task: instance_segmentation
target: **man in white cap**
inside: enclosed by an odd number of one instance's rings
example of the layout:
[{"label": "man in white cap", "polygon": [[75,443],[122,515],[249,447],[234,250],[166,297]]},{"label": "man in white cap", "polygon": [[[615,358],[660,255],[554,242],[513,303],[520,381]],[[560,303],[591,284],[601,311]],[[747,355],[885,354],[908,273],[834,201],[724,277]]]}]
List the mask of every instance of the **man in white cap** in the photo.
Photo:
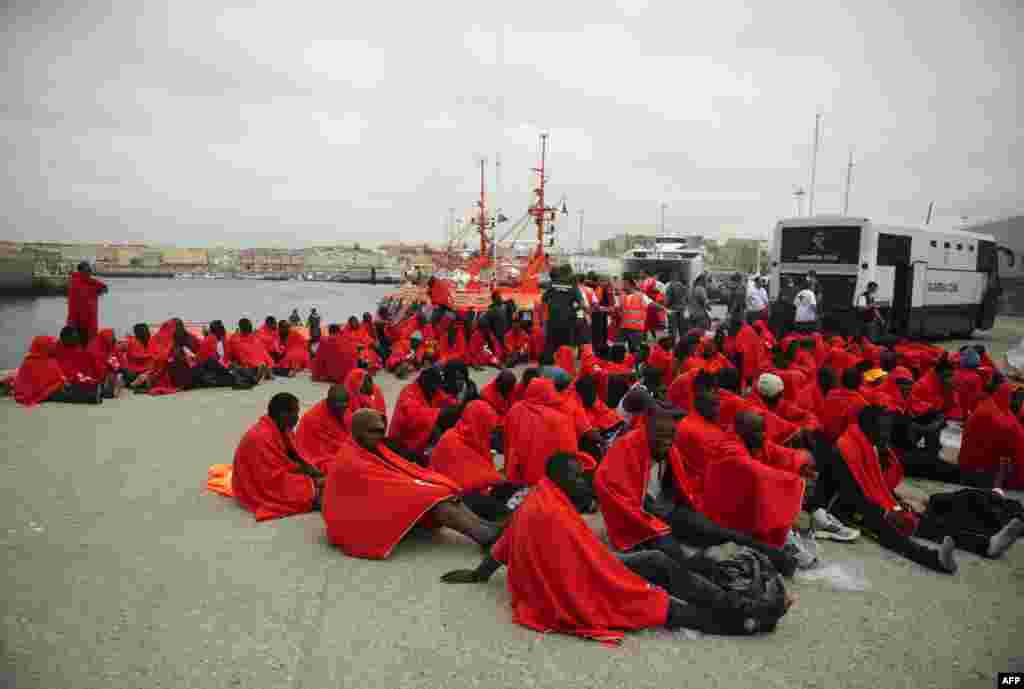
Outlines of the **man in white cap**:
[{"label": "man in white cap", "polygon": [[757,380],[755,387],[750,393],[748,398],[756,409],[769,411],[798,426],[807,433],[814,433],[821,430],[820,420],[810,411],[804,409],[793,402],[785,399],[785,383],[781,377],[773,373],[763,373]]}]

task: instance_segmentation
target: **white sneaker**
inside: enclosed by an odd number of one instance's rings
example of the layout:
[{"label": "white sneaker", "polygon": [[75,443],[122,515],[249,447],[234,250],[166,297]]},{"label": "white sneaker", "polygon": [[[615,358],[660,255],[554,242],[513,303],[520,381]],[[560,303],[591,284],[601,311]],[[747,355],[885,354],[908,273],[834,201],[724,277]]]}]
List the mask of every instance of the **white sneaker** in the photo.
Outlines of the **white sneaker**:
[{"label": "white sneaker", "polygon": [[854,542],[860,537],[860,531],[845,525],[837,518],[822,508],[818,508],[811,515],[815,538],[846,542]]},{"label": "white sneaker", "polygon": [[798,569],[805,570],[814,568],[818,562],[818,556],[807,549],[802,540],[795,530],[791,529],[788,534],[783,550],[795,559]]}]

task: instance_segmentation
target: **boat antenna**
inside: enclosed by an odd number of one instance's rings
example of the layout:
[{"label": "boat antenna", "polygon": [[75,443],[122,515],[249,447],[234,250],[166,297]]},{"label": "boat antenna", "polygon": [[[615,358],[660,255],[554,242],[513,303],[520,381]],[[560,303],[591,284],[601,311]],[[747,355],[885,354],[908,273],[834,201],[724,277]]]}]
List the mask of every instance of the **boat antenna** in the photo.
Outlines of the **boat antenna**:
[{"label": "boat antenna", "polygon": [[820,141],[820,124],[822,116],[821,113],[816,113],[815,118],[814,138],[812,154],[811,174],[809,192],[809,216],[813,216],[815,208],[815,195],[816,173],[818,152]]},{"label": "boat antenna", "polygon": [[846,169],[846,178],[844,198],[843,209],[843,215],[846,216],[848,214],[849,200],[852,178],[852,171],[854,166],[853,157],[853,148],[851,147],[849,154],[848,163]]},{"label": "boat antenna", "polygon": [[929,202],[926,218],[925,221],[925,225],[929,225],[932,217],[934,205],[934,201]]}]

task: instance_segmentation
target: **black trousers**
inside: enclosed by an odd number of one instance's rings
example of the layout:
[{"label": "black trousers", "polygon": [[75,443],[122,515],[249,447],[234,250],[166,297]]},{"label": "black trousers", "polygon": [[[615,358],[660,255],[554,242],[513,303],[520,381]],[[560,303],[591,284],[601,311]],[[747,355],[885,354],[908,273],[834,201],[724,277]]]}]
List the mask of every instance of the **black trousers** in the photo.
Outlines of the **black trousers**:
[{"label": "black trousers", "polygon": [[620,331],[622,336],[628,346],[630,353],[639,354],[641,347],[646,342],[646,331],[640,330],[626,329],[624,328]]},{"label": "black trousers", "polygon": [[525,484],[514,482],[502,482],[492,487],[489,491],[468,493],[461,496],[463,503],[473,512],[482,519],[489,521],[499,521],[509,516],[511,512],[508,508],[507,504],[510,498],[521,489],[526,487]]},{"label": "black trousers", "polygon": [[548,322],[545,326],[545,354],[553,356],[558,349],[563,346],[573,346],[574,342],[574,331],[576,326],[574,322],[566,324],[555,324]]},{"label": "black trousers", "polygon": [[905,475],[920,478],[983,489],[991,489],[996,475],[985,472],[967,470],[943,460],[926,450],[914,450],[904,453],[901,460]]},{"label": "black trousers", "polygon": [[603,311],[593,311],[591,315],[591,320],[592,342],[595,346],[599,344],[603,345],[607,343],[608,339],[608,313]]},{"label": "black trousers", "polygon": [[783,550],[757,541],[747,534],[720,526],[687,504],[680,503],[668,517],[666,521],[672,529],[673,536],[683,543],[697,548],[707,548],[730,542],[751,548],[765,555],[780,572],[788,574],[792,572],[792,560]]},{"label": "black trousers", "polygon": [[97,385],[91,385],[75,383],[66,385],[63,389],[55,392],[48,397],[46,401],[76,404],[98,404],[102,402],[101,391]]},{"label": "black trousers", "polygon": [[665,625],[670,628],[690,628],[706,633],[726,635],[747,634],[754,630],[746,628],[746,619],[754,619],[759,629],[772,628],[785,611],[760,605],[725,590],[712,582],[712,563],[701,555],[681,563],[659,551],[648,550],[618,555],[619,559],[632,571],[645,580],[665,590],[672,598]]},{"label": "black trousers", "polygon": [[835,500],[833,512],[855,524],[882,546],[932,570],[945,572],[940,563],[937,550],[917,543],[898,531],[885,518],[885,511],[866,496],[844,460],[837,450],[817,457],[818,478],[815,488],[815,503],[827,504]]},{"label": "black trousers", "polygon": [[935,495],[930,498],[927,512],[922,516],[916,535],[940,543],[947,534],[953,538],[958,548],[988,557],[989,539],[1013,519],[1024,516],[1024,509],[1018,501],[1000,497],[988,490],[966,489]]}]

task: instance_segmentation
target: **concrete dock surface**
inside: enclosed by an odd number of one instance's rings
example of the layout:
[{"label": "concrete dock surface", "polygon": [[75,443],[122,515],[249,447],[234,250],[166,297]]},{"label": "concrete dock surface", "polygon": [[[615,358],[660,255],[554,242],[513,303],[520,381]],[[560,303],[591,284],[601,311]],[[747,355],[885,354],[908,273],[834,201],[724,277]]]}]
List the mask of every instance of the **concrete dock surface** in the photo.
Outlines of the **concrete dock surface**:
[{"label": "concrete dock surface", "polygon": [[[97,406],[47,404],[30,410],[0,399],[4,441],[0,502],[4,566],[0,578],[4,686],[22,689],[200,687],[251,688],[488,687],[640,688],[845,687],[870,689],[992,687],[996,673],[1018,666],[1024,654],[1024,545],[1019,544],[1002,560],[987,560],[958,550],[960,571],[955,577],[934,573],[888,552],[864,537],[853,545],[819,543],[823,563],[862,579],[851,588],[829,580],[787,582],[799,600],[774,634],[740,639],[653,630],[630,634],[618,649],[562,635],[543,635],[513,624],[503,570],[487,584],[453,586],[438,582],[444,571],[476,565],[481,549],[452,531],[410,536],[387,561],[353,560],[328,544],[319,513],[260,523],[229,499],[205,491],[208,466],[231,461],[238,438],[261,415],[274,392],[292,391],[307,409],[323,397],[328,387],[300,377],[273,381],[250,391],[202,390],[160,398],[128,394]],[[391,410],[403,382],[380,375]],[[951,486],[917,482],[927,492],[950,490]]]}]

